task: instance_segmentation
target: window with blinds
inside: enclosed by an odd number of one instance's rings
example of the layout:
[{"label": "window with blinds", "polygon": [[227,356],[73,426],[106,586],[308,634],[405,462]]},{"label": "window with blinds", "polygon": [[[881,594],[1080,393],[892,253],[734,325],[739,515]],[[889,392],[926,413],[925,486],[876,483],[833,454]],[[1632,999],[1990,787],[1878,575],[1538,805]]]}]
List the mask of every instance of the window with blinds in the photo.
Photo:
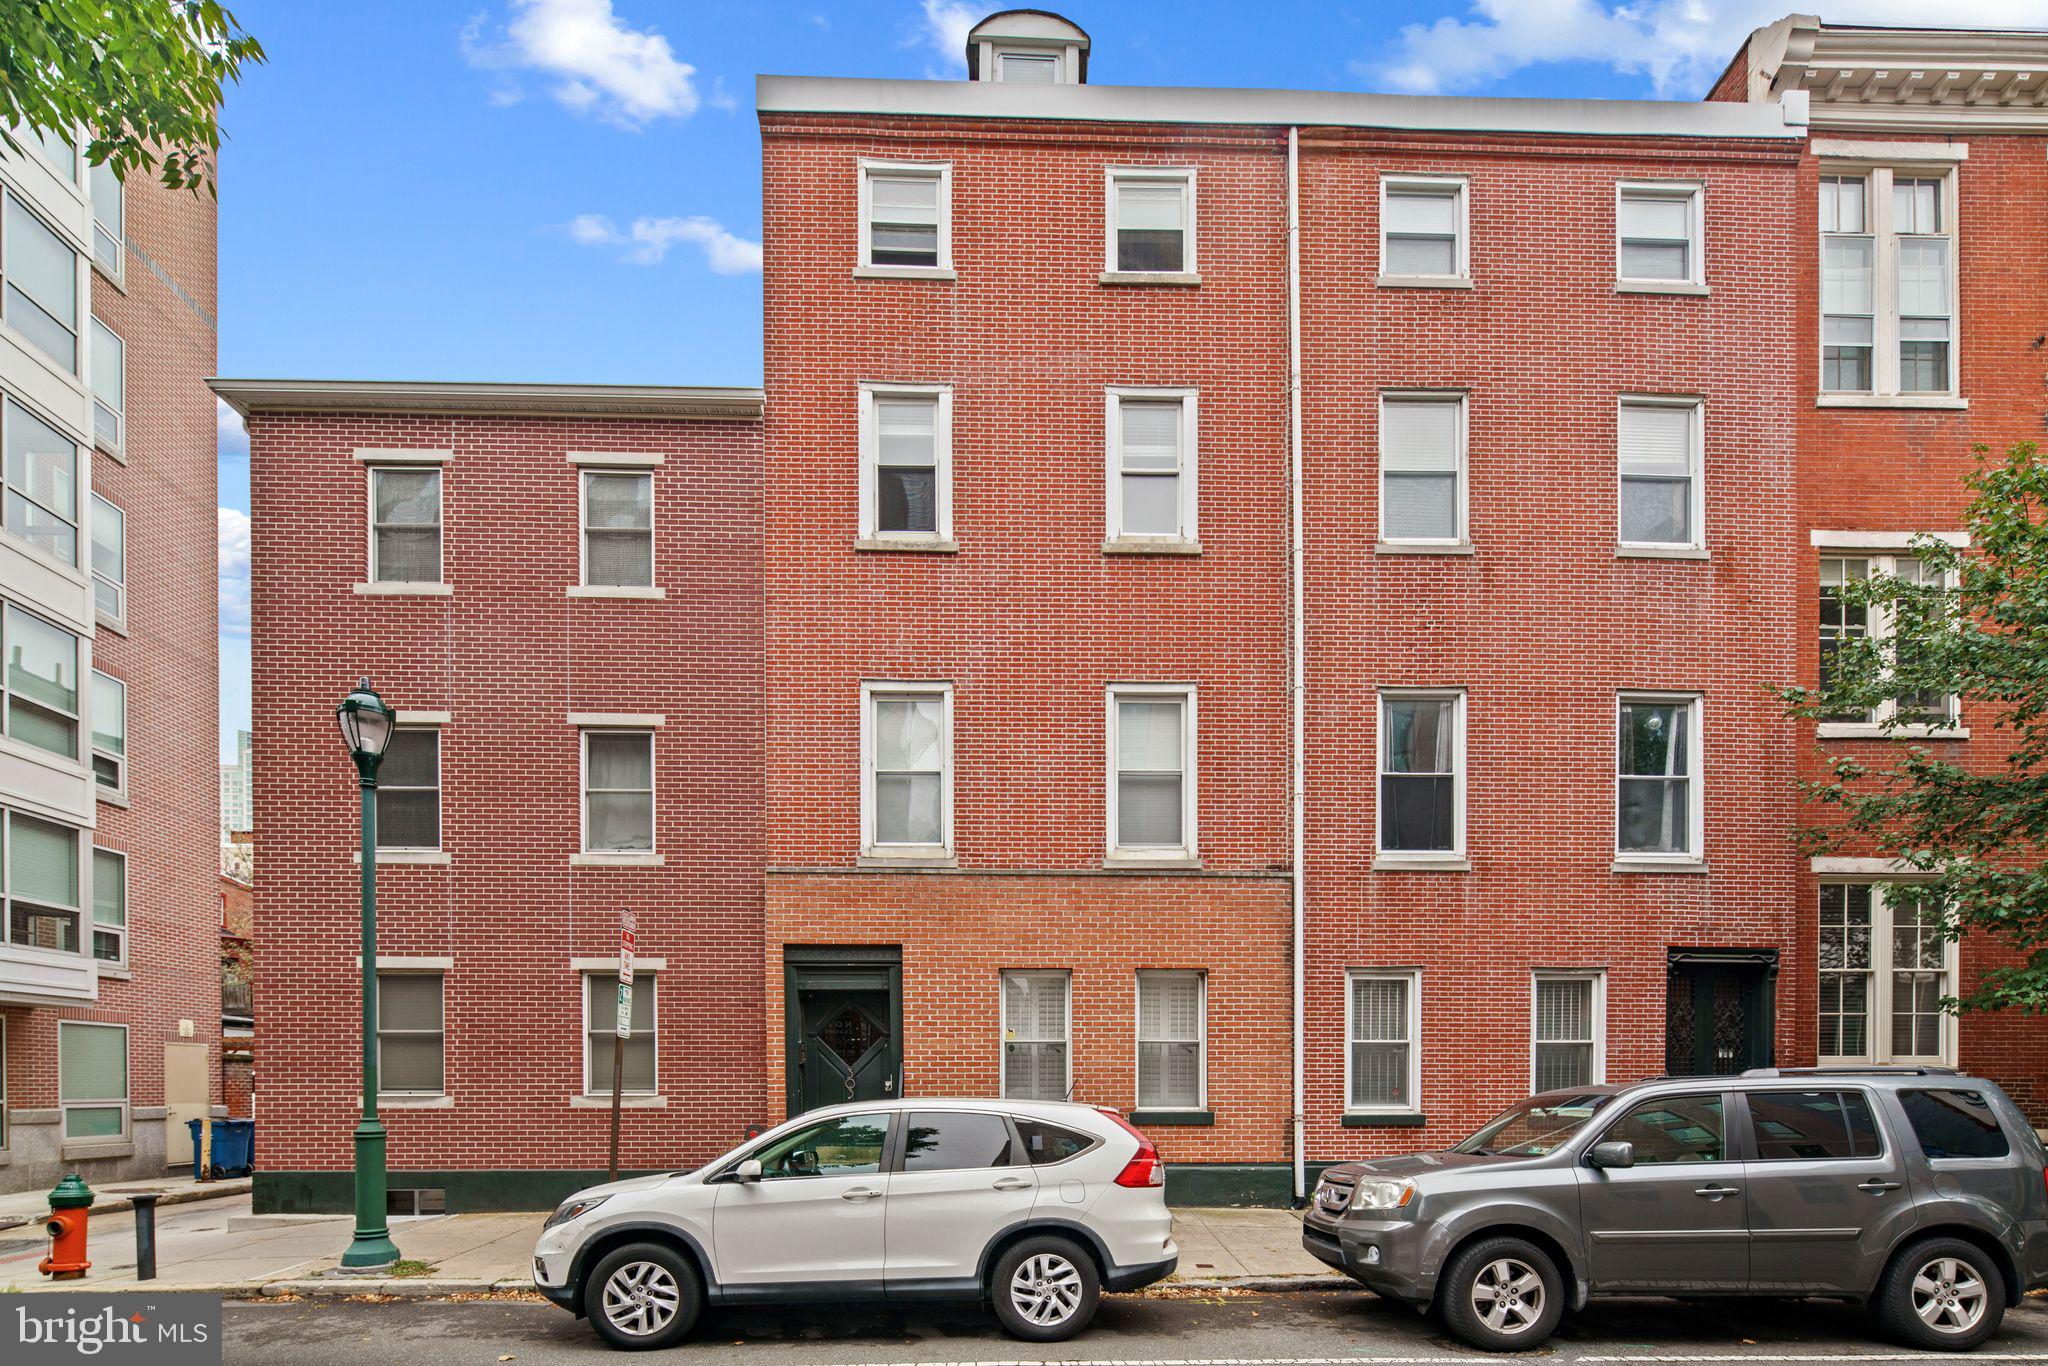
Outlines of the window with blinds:
[{"label": "window with blinds", "polygon": [[654,739],[652,731],[584,731],[584,852],[605,853],[648,853],[654,850],[653,781]]},{"label": "window with blinds", "polygon": [[1070,1055],[1070,977],[1069,973],[1009,971],[1002,974],[1003,1096],[1008,1099],[1065,1101],[1071,1088]]},{"label": "window with blinds", "polygon": [[125,683],[95,669],[92,680],[90,733],[94,774],[97,785],[118,793],[126,790],[127,763],[125,746],[127,714],[127,696]]},{"label": "window with blinds", "polygon": [[1111,234],[1108,270],[1118,273],[1176,274],[1194,271],[1193,224],[1193,170],[1151,169],[1110,172]]},{"label": "window with blinds", "polygon": [[1378,849],[1384,853],[1456,853],[1462,849],[1459,788],[1462,778],[1461,695],[1382,694],[1381,711]]},{"label": "window with blinds", "polygon": [[1693,548],[1700,545],[1699,513],[1699,437],[1701,410],[1697,401],[1623,400],[1618,411],[1619,508],[1618,533],[1622,545]]},{"label": "window with blinds", "polygon": [[582,474],[583,538],[583,583],[588,586],[625,587],[651,587],[654,582],[653,545],[653,473],[585,470]]},{"label": "window with blinds", "polygon": [[376,837],[378,849],[409,850],[432,850],[440,848],[440,735],[436,729],[395,729],[379,768],[375,797],[377,822]]},{"label": "window with blinds", "polygon": [[1112,792],[1112,854],[1160,857],[1193,856],[1190,802],[1191,694],[1182,690],[1114,689],[1111,696],[1111,748],[1114,770]]},{"label": "window with blinds", "polygon": [[1640,184],[1620,186],[1617,201],[1617,268],[1620,281],[1645,283],[1704,283],[1700,245],[1700,189],[1696,186]]},{"label": "window with blinds", "polygon": [[94,434],[96,443],[103,449],[116,453],[122,452],[125,440],[125,344],[122,338],[99,319],[93,318],[91,333],[91,384],[94,400]]},{"label": "window with blinds", "polygon": [[1696,858],[1698,717],[1698,699],[1624,698],[1619,703],[1617,853],[1621,856]]},{"label": "window with blinds", "polygon": [[1139,1109],[1201,1109],[1204,1103],[1205,1043],[1204,974],[1191,971],[1150,971],[1138,973],[1138,1072],[1137,1105]]},{"label": "window with blinds", "polygon": [[78,286],[78,254],[20,198],[10,192],[5,195],[4,228],[0,228],[0,284],[4,284],[4,302],[0,302],[0,314],[9,326],[68,373],[80,373]]},{"label": "window with blinds", "polygon": [[1356,972],[1347,976],[1346,1108],[1353,1111],[1406,1112],[1416,1110],[1416,1030],[1418,979],[1417,974]]},{"label": "window with blinds", "polygon": [[996,54],[996,80],[1000,82],[1045,85],[1061,83],[1060,58],[1057,54],[1000,52]]},{"label": "window with blinds", "polygon": [[372,515],[372,554],[371,579],[376,582],[434,584],[442,581],[442,472],[436,468],[406,467],[374,467],[370,469]]},{"label": "window with blinds", "polygon": [[69,1021],[58,1022],[59,1088],[64,1140],[120,1140],[128,1134],[129,1077],[127,1052],[128,1034],[126,1026]]},{"label": "window with blinds", "polygon": [[1465,401],[1462,394],[1404,394],[1383,396],[1380,407],[1380,541],[1390,543],[1452,544],[1464,540]]},{"label": "window with blinds", "polygon": [[948,385],[865,384],[860,392],[861,537],[913,543],[943,541],[951,537],[950,459],[951,395]]},{"label": "window with blinds", "polygon": [[95,493],[92,498],[90,566],[97,612],[118,623],[125,617],[125,513],[115,504]]},{"label": "window with blinds", "polygon": [[868,849],[910,855],[941,855],[950,848],[950,688],[871,687],[866,690]]},{"label": "window with blinds", "polygon": [[861,266],[913,271],[950,269],[950,165],[942,163],[907,163],[863,162],[861,169]]},{"label": "window with blinds", "polygon": [[4,659],[4,681],[0,681],[0,700],[5,704],[4,731],[10,739],[67,759],[79,758],[78,744],[80,720],[79,637],[9,602],[0,612],[0,659]]},{"label": "window with blinds", "polygon": [[444,1093],[444,977],[441,973],[377,972],[376,1042],[378,1053],[378,1087],[380,1094],[437,1095]]},{"label": "window with blinds", "polygon": [[79,449],[74,442],[10,398],[0,405],[0,441],[4,441],[5,457],[0,463],[0,479],[4,479],[4,525],[5,531],[39,552],[66,565],[77,565],[81,490]]},{"label": "window with blinds", "polygon": [[1110,396],[1109,416],[1111,432],[1110,536],[1112,540],[1192,542],[1195,538],[1193,489],[1194,395],[1159,391],[1113,391]]},{"label": "window with blinds", "polygon": [[[618,976],[616,972],[585,974],[585,1094],[607,1096],[612,1093],[614,1043],[618,1018]],[[655,975],[636,970],[633,978],[631,1003],[628,1015],[629,1036],[624,1041],[620,1095],[655,1094],[658,1087],[656,985]]]},{"label": "window with blinds", "polygon": [[9,942],[27,947],[67,953],[81,953],[80,925],[81,913],[80,830],[0,808],[0,865],[4,865],[4,880],[0,880],[0,901],[4,901]]},{"label": "window with blinds", "polygon": [[1395,279],[1456,280],[1468,276],[1465,236],[1467,183],[1460,179],[1396,179],[1382,179],[1381,275]]},{"label": "window with blinds", "polygon": [[1597,974],[1538,974],[1533,980],[1532,1076],[1535,1092],[1598,1084],[1604,1080],[1600,1060],[1602,1031],[1600,981]]}]

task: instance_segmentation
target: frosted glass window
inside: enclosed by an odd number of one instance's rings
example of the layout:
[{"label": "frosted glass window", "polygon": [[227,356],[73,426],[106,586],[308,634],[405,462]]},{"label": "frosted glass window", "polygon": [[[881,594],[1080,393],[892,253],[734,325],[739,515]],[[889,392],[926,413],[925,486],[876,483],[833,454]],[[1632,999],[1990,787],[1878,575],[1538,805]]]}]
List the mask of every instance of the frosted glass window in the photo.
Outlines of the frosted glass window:
[{"label": "frosted glass window", "polygon": [[378,972],[377,981],[376,1039],[379,1064],[378,1086],[380,1093],[440,1095],[444,1090],[444,979],[441,974]]},{"label": "frosted glass window", "polygon": [[647,853],[654,850],[653,813],[653,733],[642,731],[586,731],[585,736],[585,849],[591,852]]}]

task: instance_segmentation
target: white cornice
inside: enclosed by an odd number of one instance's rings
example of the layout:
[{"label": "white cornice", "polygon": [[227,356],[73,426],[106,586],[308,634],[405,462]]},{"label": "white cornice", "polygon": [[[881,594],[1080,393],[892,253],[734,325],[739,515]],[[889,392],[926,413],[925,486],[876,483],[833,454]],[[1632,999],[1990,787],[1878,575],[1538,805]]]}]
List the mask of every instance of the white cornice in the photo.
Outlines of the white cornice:
[{"label": "white cornice", "polygon": [[1748,51],[1751,99],[1772,99],[1798,90],[1809,93],[1813,129],[1941,133],[2048,132],[2048,31],[1831,27],[1809,16],[1793,16],[1752,36]]},{"label": "white cornice", "polygon": [[212,390],[245,418],[253,411],[288,412],[393,412],[462,415],[643,417],[660,419],[759,421],[764,397],[759,388],[517,383],[247,379],[210,379]]}]

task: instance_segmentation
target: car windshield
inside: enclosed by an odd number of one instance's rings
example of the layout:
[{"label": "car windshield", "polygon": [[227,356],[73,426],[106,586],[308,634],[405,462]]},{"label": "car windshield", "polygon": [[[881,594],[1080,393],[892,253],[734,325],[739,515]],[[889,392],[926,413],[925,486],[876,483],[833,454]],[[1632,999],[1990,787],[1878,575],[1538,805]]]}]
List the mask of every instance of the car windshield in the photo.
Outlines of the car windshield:
[{"label": "car windshield", "polygon": [[1612,1098],[1607,1094],[1547,1095],[1527,1101],[1500,1115],[1454,1148],[1456,1153],[1495,1156],[1542,1156],[1564,1143]]}]

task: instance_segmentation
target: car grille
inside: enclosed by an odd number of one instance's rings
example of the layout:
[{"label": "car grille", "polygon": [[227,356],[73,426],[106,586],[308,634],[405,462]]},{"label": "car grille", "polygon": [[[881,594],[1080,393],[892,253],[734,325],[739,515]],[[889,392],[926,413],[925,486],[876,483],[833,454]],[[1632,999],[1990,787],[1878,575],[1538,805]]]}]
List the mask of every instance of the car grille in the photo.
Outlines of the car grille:
[{"label": "car grille", "polygon": [[1325,1178],[1317,1187],[1313,1197],[1316,1208],[1324,1213],[1332,1216],[1341,1215],[1348,1207],[1354,1195],[1354,1185]]}]

